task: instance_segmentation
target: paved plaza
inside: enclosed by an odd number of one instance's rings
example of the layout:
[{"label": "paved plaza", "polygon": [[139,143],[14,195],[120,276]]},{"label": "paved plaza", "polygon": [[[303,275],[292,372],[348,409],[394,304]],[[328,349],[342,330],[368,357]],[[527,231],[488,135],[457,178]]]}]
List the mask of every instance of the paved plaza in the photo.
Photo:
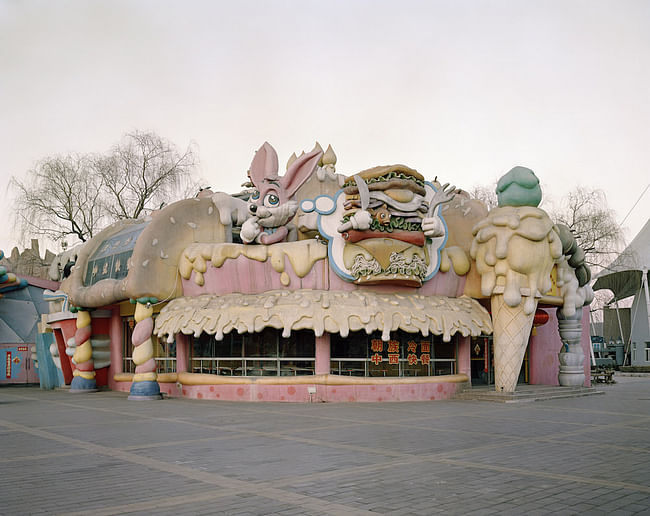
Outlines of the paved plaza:
[{"label": "paved plaza", "polygon": [[219,402],[170,399],[153,402],[127,401],[125,393],[105,392],[82,394],[17,387],[0,387],[0,514],[40,514],[159,514],[280,514],[284,515],[359,514],[427,515],[434,514],[650,514],[650,378],[621,378],[617,384],[604,387],[605,395],[520,404],[462,401],[395,403],[300,404]]}]

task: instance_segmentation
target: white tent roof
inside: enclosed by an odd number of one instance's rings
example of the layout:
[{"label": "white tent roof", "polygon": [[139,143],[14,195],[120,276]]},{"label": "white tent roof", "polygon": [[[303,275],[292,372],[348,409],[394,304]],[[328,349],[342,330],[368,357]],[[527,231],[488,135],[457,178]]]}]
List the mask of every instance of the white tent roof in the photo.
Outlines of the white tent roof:
[{"label": "white tent roof", "polygon": [[607,269],[608,273],[617,272],[625,270],[646,270],[650,269],[650,218],[641,230],[627,247]]},{"label": "white tent roof", "polygon": [[636,294],[641,287],[642,277],[642,271],[650,271],[650,218],[642,229],[628,246],[606,270],[600,273],[593,287],[594,290],[609,289],[614,293],[616,299],[622,299]]}]

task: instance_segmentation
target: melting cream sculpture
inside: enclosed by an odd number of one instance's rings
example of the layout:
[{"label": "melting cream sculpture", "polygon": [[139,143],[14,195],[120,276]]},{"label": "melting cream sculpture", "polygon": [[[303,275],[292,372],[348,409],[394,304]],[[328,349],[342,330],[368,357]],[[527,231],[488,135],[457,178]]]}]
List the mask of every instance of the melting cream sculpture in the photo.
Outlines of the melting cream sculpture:
[{"label": "melting cream sculpture", "polygon": [[572,314],[587,300],[591,301],[587,293],[578,291],[578,282],[569,280],[576,276],[564,256],[564,250],[559,228],[553,223],[545,212],[537,207],[542,198],[539,181],[531,170],[521,167],[516,167],[498,181],[497,190],[500,206],[490,211],[486,219],[478,223],[473,230],[474,238],[470,252],[481,278],[481,293],[485,296],[490,296],[494,331],[495,387],[497,391],[513,392],[516,387],[539,299],[552,288],[551,271],[555,264],[560,264],[559,285],[564,287],[564,312]]}]

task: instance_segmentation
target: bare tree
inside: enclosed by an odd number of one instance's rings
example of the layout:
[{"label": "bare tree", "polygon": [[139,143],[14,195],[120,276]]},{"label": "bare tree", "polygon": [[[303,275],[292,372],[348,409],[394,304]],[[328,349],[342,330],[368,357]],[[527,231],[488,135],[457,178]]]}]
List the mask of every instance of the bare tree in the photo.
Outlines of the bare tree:
[{"label": "bare tree", "polygon": [[468,192],[471,198],[479,200],[483,202],[489,210],[490,210],[498,206],[498,201],[496,191],[496,183],[490,187],[480,185],[476,185],[471,188]]},{"label": "bare tree", "polygon": [[613,260],[619,253],[624,242],[621,227],[616,221],[615,214],[608,206],[605,193],[601,190],[579,186],[564,197],[561,202],[559,208],[553,209],[550,214],[555,222],[562,223],[569,227],[575,236],[580,247],[585,251],[587,265],[595,269],[600,269]]},{"label": "bare tree", "polygon": [[104,221],[100,200],[103,186],[102,179],[95,176],[89,161],[85,156],[77,155],[47,157],[36,164],[23,181],[13,176],[10,184],[17,192],[15,203],[15,212],[18,227],[23,237],[30,235],[40,235],[59,241],[69,235],[73,235],[83,242],[92,237]]},{"label": "bare tree", "polygon": [[24,180],[14,177],[9,184],[16,191],[15,206],[15,217],[23,240],[32,235],[40,235],[61,242],[67,236],[71,235],[85,242],[106,225],[119,219],[140,217],[144,213],[179,199],[192,196],[199,189],[191,177],[196,160],[192,145],[181,154],[172,143],[154,133],[135,132],[126,135],[107,155],[73,155],[48,157],[39,162],[27,175]]},{"label": "bare tree", "polygon": [[162,205],[179,199],[178,193],[186,194],[191,182],[191,175],[196,163],[195,152],[190,144],[181,154],[172,143],[154,133],[137,131],[125,135],[120,143],[114,146],[109,155],[95,159],[96,170],[104,185],[107,193],[105,200],[105,208],[111,219],[137,218],[145,211],[156,209]]}]

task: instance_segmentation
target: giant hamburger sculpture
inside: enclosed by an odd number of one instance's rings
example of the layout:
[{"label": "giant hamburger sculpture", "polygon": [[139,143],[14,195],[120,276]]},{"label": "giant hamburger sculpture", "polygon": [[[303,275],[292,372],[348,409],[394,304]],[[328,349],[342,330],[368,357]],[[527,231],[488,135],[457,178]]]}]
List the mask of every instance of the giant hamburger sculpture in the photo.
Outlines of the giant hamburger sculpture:
[{"label": "giant hamburger sculpture", "polygon": [[[437,271],[440,249],[445,243],[445,226],[437,211],[438,204],[451,200],[455,187],[436,189],[415,170],[403,165],[391,165],[371,168],[346,178],[336,201],[336,210],[327,217],[329,221],[322,219],[321,230],[330,240],[333,260],[338,261],[337,273],[358,284],[390,283],[418,287]],[[332,228],[334,219],[337,225]]]}]

